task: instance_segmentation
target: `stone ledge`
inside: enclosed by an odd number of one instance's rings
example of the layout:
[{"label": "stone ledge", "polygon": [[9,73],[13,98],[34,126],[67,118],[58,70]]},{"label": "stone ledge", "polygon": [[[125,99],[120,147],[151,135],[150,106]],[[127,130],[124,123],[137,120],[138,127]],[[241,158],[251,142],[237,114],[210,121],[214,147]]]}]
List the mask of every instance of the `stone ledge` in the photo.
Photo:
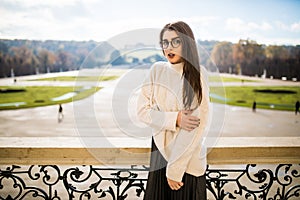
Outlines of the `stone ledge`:
[{"label": "stone ledge", "polygon": [[[4,148],[6,149],[0,148],[0,164],[18,164],[22,165],[41,164],[65,164],[88,165],[149,165],[150,155],[150,148],[95,148],[91,149],[79,148]],[[217,147],[210,150],[208,154],[208,164],[261,164],[288,163],[299,163],[300,159],[300,147],[255,147],[249,148],[237,147],[219,148]]]},{"label": "stone ledge", "polygon": [[119,137],[0,137],[0,148],[88,148],[86,147],[93,148],[116,148],[114,147],[123,148],[142,148],[151,146],[151,141],[146,138],[141,138]]},{"label": "stone ledge", "polygon": [[[127,137],[0,137],[0,148],[86,148],[84,147],[94,148],[150,148],[151,144],[151,139],[147,138]],[[209,138],[208,147],[300,147],[300,137],[220,137],[218,138]]]},{"label": "stone ledge", "polygon": [[[58,164],[95,165],[130,165],[134,164],[139,165],[149,165],[150,155],[150,140],[139,140],[138,144],[136,139],[124,138],[110,138],[105,142],[98,142],[97,146],[86,148],[82,143],[79,138],[20,138],[13,143],[13,138],[2,138],[0,150],[0,164],[18,164],[22,165],[41,164]],[[249,164],[253,163],[257,164],[261,163],[265,164],[270,163],[299,163],[300,159],[300,145],[299,138],[244,138],[218,138],[218,142],[208,149],[208,164]],[[90,138],[92,142],[97,138]]]}]

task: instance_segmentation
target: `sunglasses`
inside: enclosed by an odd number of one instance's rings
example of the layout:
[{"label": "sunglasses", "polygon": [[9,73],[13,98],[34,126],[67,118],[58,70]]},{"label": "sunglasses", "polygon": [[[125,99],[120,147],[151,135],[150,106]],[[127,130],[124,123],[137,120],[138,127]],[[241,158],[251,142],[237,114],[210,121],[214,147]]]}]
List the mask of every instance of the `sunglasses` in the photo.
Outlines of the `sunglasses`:
[{"label": "sunglasses", "polygon": [[169,46],[170,43],[172,47],[175,48],[179,47],[181,44],[182,43],[180,38],[179,37],[175,37],[177,38],[173,38],[171,41],[165,40],[167,39],[160,41],[160,45],[163,49],[167,49]]}]

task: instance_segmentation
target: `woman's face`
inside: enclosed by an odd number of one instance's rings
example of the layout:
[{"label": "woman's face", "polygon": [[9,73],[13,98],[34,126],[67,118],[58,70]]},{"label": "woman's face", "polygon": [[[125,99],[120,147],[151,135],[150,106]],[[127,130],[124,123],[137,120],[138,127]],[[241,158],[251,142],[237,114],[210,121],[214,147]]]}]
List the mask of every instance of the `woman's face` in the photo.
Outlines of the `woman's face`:
[{"label": "woman's face", "polygon": [[161,40],[162,44],[161,43],[164,53],[165,57],[167,58],[170,63],[175,64],[182,62],[182,56],[181,58],[182,52],[182,42],[177,33],[175,32],[177,31],[170,30],[166,30],[163,34],[162,41]]}]

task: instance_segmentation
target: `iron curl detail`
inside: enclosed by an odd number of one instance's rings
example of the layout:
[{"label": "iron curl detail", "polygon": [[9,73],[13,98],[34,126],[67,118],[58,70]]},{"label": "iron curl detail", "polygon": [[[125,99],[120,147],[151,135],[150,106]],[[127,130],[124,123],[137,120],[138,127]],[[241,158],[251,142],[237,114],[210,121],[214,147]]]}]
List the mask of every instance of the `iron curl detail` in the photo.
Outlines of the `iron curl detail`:
[{"label": "iron curl detail", "polygon": [[[0,166],[0,200],[9,200],[14,199],[18,200],[27,199],[43,199],[47,200],[78,199],[110,199],[115,200],[142,199],[144,194],[147,182],[147,177],[149,169],[147,166],[137,166],[133,165],[128,167],[114,168],[103,168],[95,166],[34,165],[28,166],[22,166],[12,165],[10,166]],[[300,195],[300,164],[256,165],[248,165],[238,167],[234,166],[219,167],[221,166],[208,166],[206,171],[207,191],[209,199],[221,200],[230,199],[240,199],[289,200],[298,199]]]},{"label": "iron curl detail", "polygon": [[262,168],[254,164],[249,164],[241,169],[213,169],[208,166],[206,174],[207,180],[207,190],[210,196],[217,200],[230,199],[247,199],[282,200],[286,200],[296,198],[300,196],[300,181],[299,177],[300,165],[286,164],[278,164],[273,170],[271,169]]}]

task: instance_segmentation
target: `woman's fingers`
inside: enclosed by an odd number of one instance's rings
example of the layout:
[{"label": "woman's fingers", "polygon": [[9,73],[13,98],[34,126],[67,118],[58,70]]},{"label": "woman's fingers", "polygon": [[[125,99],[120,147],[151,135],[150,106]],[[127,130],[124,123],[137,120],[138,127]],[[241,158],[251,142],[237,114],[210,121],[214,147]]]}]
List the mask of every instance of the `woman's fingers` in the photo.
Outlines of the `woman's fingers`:
[{"label": "woman's fingers", "polygon": [[198,119],[188,119],[187,123],[193,125],[199,125],[200,123],[200,119],[196,118]]},{"label": "woman's fingers", "polygon": [[178,190],[182,187],[178,184],[173,184],[171,188],[173,190]]},{"label": "woman's fingers", "polygon": [[184,129],[184,130],[191,131],[196,128],[200,125],[200,119],[198,117],[194,116],[191,115],[193,111],[189,110],[181,110],[178,116],[177,123],[180,127]]},{"label": "woman's fingers", "polygon": [[168,183],[171,189],[174,190],[178,190],[183,186],[183,182],[177,182],[170,179],[168,179]]},{"label": "woman's fingers", "polygon": [[194,116],[189,116],[187,120],[187,126],[192,127],[190,128],[195,128],[199,126],[200,124],[200,119]]}]

